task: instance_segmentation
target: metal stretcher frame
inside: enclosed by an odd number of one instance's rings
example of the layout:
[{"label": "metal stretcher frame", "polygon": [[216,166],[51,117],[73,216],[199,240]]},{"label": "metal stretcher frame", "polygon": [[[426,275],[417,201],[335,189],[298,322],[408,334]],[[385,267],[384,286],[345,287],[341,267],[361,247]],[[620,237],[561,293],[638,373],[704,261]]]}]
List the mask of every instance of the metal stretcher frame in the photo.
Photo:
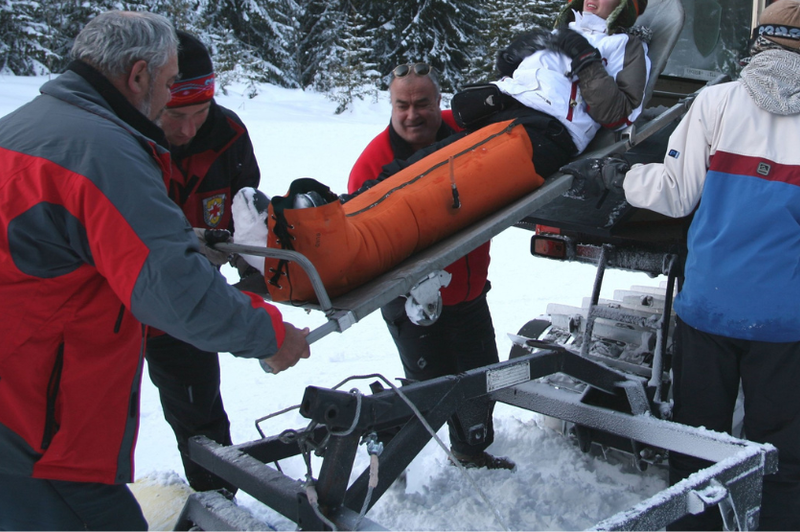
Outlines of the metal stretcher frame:
[{"label": "metal stretcher frame", "polygon": [[[629,509],[596,524],[594,530],[656,530],[685,515],[699,512],[718,504],[728,529],[748,530],[757,527],[763,476],[777,470],[777,450],[769,444],[759,444],[659,419],[651,412],[642,377],[632,376],[587,359],[564,347],[543,349],[512,360],[458,374],[402,386],[403,398],[395,390],[378,390],[370,396],[312,386],[307,387],[301,404],[300,414],[314,422],[304,430],[284,431],[281,435],[232,446],[221,446],[205,437],[192,438],[189,448],[192,460],[235,485],[307,530],[377,530],[382,526],[362,516],[377,501],[432,437],[406,401],[406,398],[425,419],[434,432],[446,423],[464,399],[485,397],[588,426],[613,431],[623,437],[711,461],[714,464]],[[217,498],[211,503],[190,499],[176,529],[187,530],[205,519],[216,531],[251,526],[249,521],[242,521],[234,503]],[[535,381],[560,371],[604,392],[626,397],[632,414],[614,411],[580,402],[578,394],[571,394]],[[368,466],[351,485],[349,482],[361,436],[391,427],[401,427],[380,455],[380,474],[376,486],[369,488],[370,470]],[[267,464],[303,453],[299,444],[305,438],[324,448],[313,497],[304,482],[289,477]],[[285,438],[287,431],[300,436]]]},{"label": "metal stretcher frame", "polygon": [[[342,332],[392,300],[408,293],[411,288],[430,273],[442,269],[515,224],[569,190],[572,184],[572,176],[557,173],[548,178],[541,187],[481,221],[432,246],[408,259],[393,269],[333,300],[328,295],[313,265],[302,255],[295,252],[226,243],[213,246],[222,251],[291,260],[302,267],[314,286],[318,304],[306,304],[301,306],[322,310],[329,321],[310,332],[307,339],[310,344],[334,332]],[[651,60],[651,74],[645,89],[645,102],[649,101],[654,93],[656,83],[679,37],[685,18],[681,0],[650,0],[648,7],[636,23],[652,32],[652,41],[648,46],[648,55]],[[614,153],[623,153],[644,141],[684,115],[696,93],[685,98],[642,126],[638,130],[631,126],[620,133],[603,130],[580,157],[600,157]]]}]

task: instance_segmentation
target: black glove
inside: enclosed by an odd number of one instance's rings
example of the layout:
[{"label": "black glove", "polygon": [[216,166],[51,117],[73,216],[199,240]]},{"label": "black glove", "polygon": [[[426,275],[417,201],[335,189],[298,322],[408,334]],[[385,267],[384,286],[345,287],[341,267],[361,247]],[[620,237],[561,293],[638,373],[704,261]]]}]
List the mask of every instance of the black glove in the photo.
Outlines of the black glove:
[{"label": "black glove", "polygon": [[592,158],[577,160],[566,165],[559,170],[563,173],[574,175],[573,192],[584,193],[591,196],[601,196],[603,200],[608,192],[622,192],[623,183],[627,172],[630,168],[630,164],[620,156],[610,156],[602,158]]},{"label": "black glove", "polygon": [[587,66],[592,63],[602,61],[602,57],[599,51],[591,45],[583,35],[571,29],[560,29],[556,34],[554,44],[557,49],[572,59],[570,75],[577,75]]},{"label": "black glove", "polygon": [[524,59],[539,50],[546,48],[551,40],[551,33],[543,28],[536,28],[528,32],[522,34],[515,38],[508,47],[498,53],[496,67],[501,76],[511,76],[522,61]]},{"label": "black glove", "polygon": [[227,263],[230,258],[229,254],[224,252],[213,249],[213,245],[216,244],[230,241],[232,237],[231,233],[227,230],[221,229],[212,229],[194,228],[194,231],[198,238],[200,245],[200,250],[213,265],[220,266]]},{"label": "black glove", "polygon": [[230,231],[223,229],[206,229],[204,233],[204,238],[206,243],[212,245],[220,243],[230,242],[232,238],[232,235]]}]

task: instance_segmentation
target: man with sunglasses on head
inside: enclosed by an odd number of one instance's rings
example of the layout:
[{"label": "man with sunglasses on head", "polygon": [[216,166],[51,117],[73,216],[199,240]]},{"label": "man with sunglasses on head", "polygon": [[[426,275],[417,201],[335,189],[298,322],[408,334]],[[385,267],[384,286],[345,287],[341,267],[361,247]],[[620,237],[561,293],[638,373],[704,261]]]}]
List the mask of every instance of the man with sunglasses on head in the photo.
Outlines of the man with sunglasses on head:
[{"label": "man with sunglasses on head", "polygon": [[[439,319],[429,326],[418,325],[411,321],[405,310],[405,297],[397,298],[382,308],[381,312],[398,349],[407,379],[420,381],[461,372],[499,362],[494,330],[486,296],[491,286],[488,280],[489,246],[487,242],[444,269],[452,276],[449,285],[441,289],[443,307]],[[348,192],[353,193],[380,174],[383,166],[395,160],[404,160],[421,150],[446,139],[460,130],[449,110],[441,111],[441,94],[436,69],[425,63],[402,64],[392,71],[389,88],[392,109],[390,125],[370,142],[356,162],[349,177]],[[454,455],[465,467],[483,467],[491,469],[514,469],[514,463],[506,458],[492,456],[484,450],[493,442],[492,402],[480,399],[465,402],[448,422],[451,448]]]},{"label": "man with sunglasses on head", "polygon": [[[520,36],[498,55],[497,66],[502,78],[496,82],[471,87],[453,96],[454,121],[466,131],[458,133],[442,124],[439,89],[435,71],[426,65],[400,65],[391,73],[392,120],[388,129],[371,142],[352,170],[345,201],[466,134],[492,123],[515,119],[524,126],[533,147],[533,163],[540,176],[549,176],[585,149],[600,127],[617,128],[632,123],[641,112],[650,65],[644,42],[630,29],[647,4],[647,0],[570,0],[562,9],[553,32],[539,29]],[[489,364],[498,361],[493,329],[485,298],[490,285],[486,278],[489,260],[487,244],[455,264],[466,267],[466,286],[459,282],[457,266],[452,285],[442,290],[442,300],[447,303],[440,319],[430,328],[416,326],[405,316],[402,298],[381,309],[398,347],[408,379],[422,380]],[[473,425],[463,421],[479,410],[474,402],[466,403],[450,422],[451,444],[458,459],[465,463],[491,467],[506,467],[510,462],[489,456],[484,450],[492,441],[491,404],[483,410],[488,413],[482,424]],[[449,291],[462,290],[451,300]]]}]

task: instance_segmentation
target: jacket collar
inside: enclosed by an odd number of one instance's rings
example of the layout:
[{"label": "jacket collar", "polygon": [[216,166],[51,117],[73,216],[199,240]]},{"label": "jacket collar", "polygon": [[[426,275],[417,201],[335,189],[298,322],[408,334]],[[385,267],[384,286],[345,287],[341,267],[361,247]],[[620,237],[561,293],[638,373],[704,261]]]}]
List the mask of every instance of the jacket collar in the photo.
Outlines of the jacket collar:
[{"label": "jacket collar", "polygon": [[107,78],[93,67],[82,61],[75,60],[68,65],[67,70],[74,72],[86,80],[101,96],[107,103],[116,116],[147,138],[151,139],[166,148],[168,144],[162,130],[131,104]]},{"label": "jacket collar", "polygon": [[[389,129],[390,144],[396,160],[405,160],[411,157],[415,151],[410,144],[401,137],[394,129],[390,120]],[[436,141],[440,141],[456,132],[443,120],[437,133],[436,137]]]}]

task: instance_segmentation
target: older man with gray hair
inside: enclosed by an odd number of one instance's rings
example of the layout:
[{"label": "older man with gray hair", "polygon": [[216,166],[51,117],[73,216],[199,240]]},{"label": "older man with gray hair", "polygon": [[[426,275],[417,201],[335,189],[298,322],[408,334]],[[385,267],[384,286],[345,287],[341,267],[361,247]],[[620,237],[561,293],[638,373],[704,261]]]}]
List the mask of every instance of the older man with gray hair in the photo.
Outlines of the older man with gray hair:
[{"label": "older man with gray hair", "polygon": [[264,360],[275,374],[310,356],[305,331],[284,322],[279,311],[259,297],[234,290],[200,253],[196,236],[179,208],[168,198],[165,185],[171,162],[162,131],[153,123],[170,99],[170,87],[178,75],[177,40],[172,24],[155,14],[115,11],[96,16],[76,38],[68,71],[42,86],[40,96],[0,120],[0,299],[5,303],[0,310],[0,495],[0,530],[147,530],[142,512],[125,484],[133,480],[133,455],[138,426],[138,406],[147,324],[204,349]]}]

